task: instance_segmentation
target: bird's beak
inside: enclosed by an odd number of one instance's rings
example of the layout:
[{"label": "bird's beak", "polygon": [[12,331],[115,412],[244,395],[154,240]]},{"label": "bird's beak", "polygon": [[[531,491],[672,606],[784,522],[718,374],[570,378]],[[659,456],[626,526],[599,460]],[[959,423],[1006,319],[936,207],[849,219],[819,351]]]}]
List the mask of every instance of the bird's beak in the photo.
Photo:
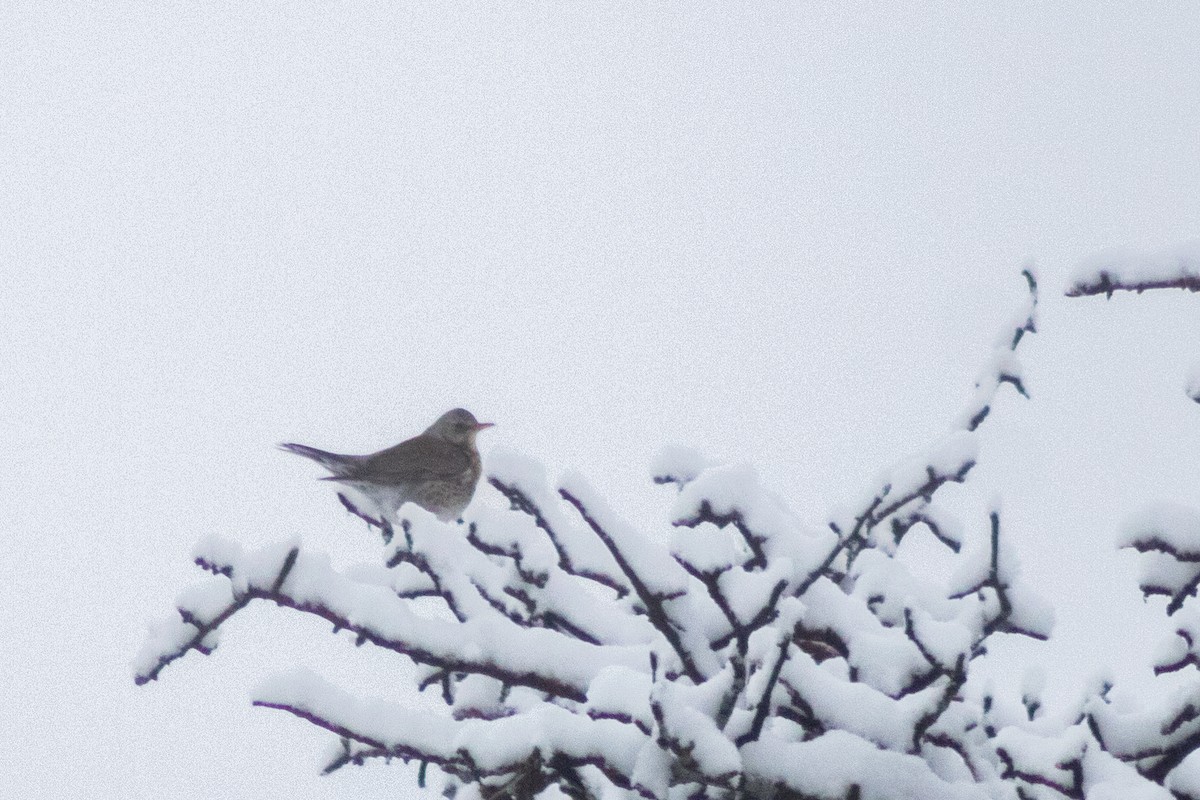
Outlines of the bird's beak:
[{"label": "bird's beak", "polygon": [[493,427],[495,423],[487,422],[480,423],[476,423],[475,430],[478,431],[488,428]]}]

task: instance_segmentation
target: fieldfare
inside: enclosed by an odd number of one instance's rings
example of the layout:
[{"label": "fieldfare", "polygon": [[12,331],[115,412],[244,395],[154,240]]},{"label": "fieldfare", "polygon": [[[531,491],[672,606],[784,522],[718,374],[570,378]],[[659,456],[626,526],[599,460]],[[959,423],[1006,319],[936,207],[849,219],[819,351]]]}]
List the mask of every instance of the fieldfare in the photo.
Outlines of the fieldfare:
[{"label": "fieldfare", "polygon": [[468,410],[457,408],[442,415],[421,434],[394,446],[369,455],[341,455],[294,443],[280,444],[281,449],[315,460],[333,474],[322,479],[344,484],[358,490],[378,507],[380,521],[363,514],[341,493],[339,497],[348,509],[384,529],[385,539],[390,539],[389,517],[405,502],[412,502],[431,512],[443,521],[456,520],[471,500],[481,473],[481,461],[475,440],[478,432],[494,424],[478,422]]}]

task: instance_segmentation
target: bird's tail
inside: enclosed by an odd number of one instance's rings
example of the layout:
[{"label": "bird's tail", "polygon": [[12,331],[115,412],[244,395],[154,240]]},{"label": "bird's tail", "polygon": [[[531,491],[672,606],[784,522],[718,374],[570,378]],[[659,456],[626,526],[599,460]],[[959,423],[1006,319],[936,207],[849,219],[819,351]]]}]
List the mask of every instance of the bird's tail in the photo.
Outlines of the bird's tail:
[{"label": "bird's tail", "polygon": [[337,454],[300,444],[292,443],[281,443],[278,448],[286,451],[300,455],[315,461],[331,471],[335,477],[339,477],[345,473],[346,469],[355,462],[357,457]]}]

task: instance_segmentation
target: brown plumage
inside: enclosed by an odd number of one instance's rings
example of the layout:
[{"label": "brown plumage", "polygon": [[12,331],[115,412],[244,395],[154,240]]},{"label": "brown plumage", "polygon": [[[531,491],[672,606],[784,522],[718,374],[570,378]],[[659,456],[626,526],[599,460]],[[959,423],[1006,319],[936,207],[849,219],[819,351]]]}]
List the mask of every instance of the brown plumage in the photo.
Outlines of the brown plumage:
[{"label": "brown plumage", "polygon": [[421,434],[394,446],[368,455],[341,455],[294,443],[280,444],[282,449],[307,457],[319,463],[333,474],[323,479],[341,483],[355,488],[375,503],[384,521],[404,502],[413,502],[445,521],[456,519],[472,499],[481,471],[480,457],[475,442],[476,434],[493,423],[479,423],[469,411],[457,408],[444,414]]}]

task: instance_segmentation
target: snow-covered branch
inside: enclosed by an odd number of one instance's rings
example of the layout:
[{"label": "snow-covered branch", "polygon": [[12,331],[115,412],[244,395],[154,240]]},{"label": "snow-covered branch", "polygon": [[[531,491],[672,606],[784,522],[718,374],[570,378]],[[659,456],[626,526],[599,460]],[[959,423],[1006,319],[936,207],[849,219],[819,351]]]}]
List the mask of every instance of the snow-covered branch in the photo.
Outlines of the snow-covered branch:
[{"label": "snow-covered branch", "polygon": [[989,415],[994,397],[1000,386],[1006,383],[1013,386],[1021,395],[1029,397],[1023,382],[1021,365],[1016,353],[1026,333],[1035,333],[1037,329],[1038,283],[1033,264],[1027,264],[1022,273],[1027,283],[1028,293],[1023,303],[1000,334],[988,362],[976,382],[974,396],[960,419],[960,427],[968,431],[975,431]]},{"label": "snow-covered branch", "polygon": [[[1140,552],[1140,587],[1145,598],[1160,596],[1167,598],[1164,610],[1176,624],[1175,635],[1154,653],[1154,669],[1157,674],[1200,668],[1200,612],[1192,601],[1200,590],[1200,512],[1182,505],[1158,504],[1130,516],[1123,525],[1116,545]],[[1200,747],[1200,702],[1195,683],[1179,688],[1149,710],[1121,713],[1108,703],[1103,691],[1085,704],[1086,726],[1095,750],[1136,768],[1138,774],[1164,792],[1155,796],[1200,797],[1199,761],[1191,757]],[[1074,297],[1128,291],[1139,293],[1152,289],[1174,288],[1200,292],[1200,240],[1196,240],[1151,255],[1118,250],[1102,253],[1081,264],[1066,295]],[[1200,368],[1193,367],[1186,381],[1186,395],[1200,403]]]},{"label": "snow-covered branch", "polygon": [[211,538],[200,545],[195,561],[214,575],[205,585],[181,597],[180,618],[173,629],[164,626],[138,656],[137,683],[155,680],[166,665],[194,649],[206,655],[216,646],[213,634],[219,625],[256,598],[324,618],[338,630],[352,631],[358,639],[440,669],[487,676],[509,685],[529,687],[553,696],[583,701],[591,681],[603,666],[645,664],[649,653],[644,646],[588,644],[548,629],[521,627],[495,611],[454,623],[419,617],[391,587],[355,581],[331,568],[326,557],[290,550],[279,565],[278,548],[246,553],[234,543]]},{"label": "snow-covered branch", "polygon": [[[611,719],[592,718],[544,703],[519,716],[460,720],[440,718],[376,699],[366,701],[338,689],[312,673],[301,671],[274,677],[257,690],[254,705],[283,710],[362,746],[359,751],[347,750],[348,761],[370,757],[388,757],[432,763],[466,780],[507,776],[523,770],[534,759],[576,768],[587,765],[597,767],[618,786],[630,789],[638,753],[648,737],[634,726]],[[546,742],[554,743],[547,753]]]},{"label": "snow-covered branch", "polygon": [[[576,800],[813,800],[919,798],[1082,798],[1117,785],[1152,791],[1185,783],[1187,759],[1200,742],[1200,697],[1185,693],[1151,712],[1117,712],[1099,688],[1066,714],[1046,711],[1035,680],[1016,698],[995,695],[971,679],[997,636],[1048,637],[1054,615],[1022,582],[1016,556],[995,508],[957,517],[949,513],[943,489],[971,480],[979,452],[977,432],[1004,383],[1026,395],[1017,350],[1036,326],[1037,280],[1027,268],[1028,295],[997,341],[965,409],[938,442],[886,470],[826,525],[810,526],[745,465],[723,465],[681,448],[666,452],[652,468],[655,482],[672,487],[667,530],[645,530],[622,518],[577,475],[550,481],[541,466],[515,452],[491,452],[485,478],[510,508],[475,504],[463,525],[447,524],[411,504],[391,520],[369,519],[386,534],[379,562],[342,569],[292,543],[251,551],[215,537],[199,543],[194,559],[209,575],[178,598],[176,617],[154,628],[135,664],[137,683],[152,681],[189,652],[211,653],[224,623],[255,600],[322,619],[354,639],[400,657],[407,691],[429,692],[437,711],[408,709],[403,696],[366,699],[305,671],[266,678],[255,694],[255,705],[287,712],[337,737],[325,772],[380,759],[418,762],[439,777],[445,795],[470,800],[525,800],[559,791]],[[1188,604],[1200,583],[1200,518],[1178,510],[1148,513],[1129,525],[1122,543],[1149,558],[1142,591],[1168,595],[1179,634],[1159,659],[1163,671],[1200,665],[1200,618]],[[903,557],[907,534],[922,527],[943,544],[955,570],[949,587],[933,582]]]},{"label": "snow-covered branch", "polygon": [[1179,505],[1160,504],[1146,509],[1126,521],[1117,543],[1119,547],[1134,549],[1143,554],[1140,586],[1145,596],[1159,595],[1168,596],[1167,614],[1172,616],[1181,609],[1188,598],[1195,596],[1200,585],[1200,511]]},{"label": "snow-covered branch", "polygon": [[[1109,298],[1117,291],[1132,291],[1139,294],[1147,290],[1168,289],[1182,289],[1193,292],[1200,292],[1200,238],[1156,253],[1147,254],[1124,250],[1114,250],[1099,254],[1083,262],[1078,268],[1066,296],[1075,297],[1102,294]],[[1200,362],[1192,366],[1185,379],[1185,394],[1194,401],[1200,404]]]},{"label": "snow-covered branch", "polygon": [[1200,240],[1194,240],[1178,246],[1152,253],[1143,253],[1127,250],[1113,250],[1104,252],[1086,260],[1078,267],[1066,295],[1072,297],[1103,294],[1107,297],[1118,291],[1132,291],[1137,293],[1157,289],[1181,289],[1193,292],[1200,291]]}]

